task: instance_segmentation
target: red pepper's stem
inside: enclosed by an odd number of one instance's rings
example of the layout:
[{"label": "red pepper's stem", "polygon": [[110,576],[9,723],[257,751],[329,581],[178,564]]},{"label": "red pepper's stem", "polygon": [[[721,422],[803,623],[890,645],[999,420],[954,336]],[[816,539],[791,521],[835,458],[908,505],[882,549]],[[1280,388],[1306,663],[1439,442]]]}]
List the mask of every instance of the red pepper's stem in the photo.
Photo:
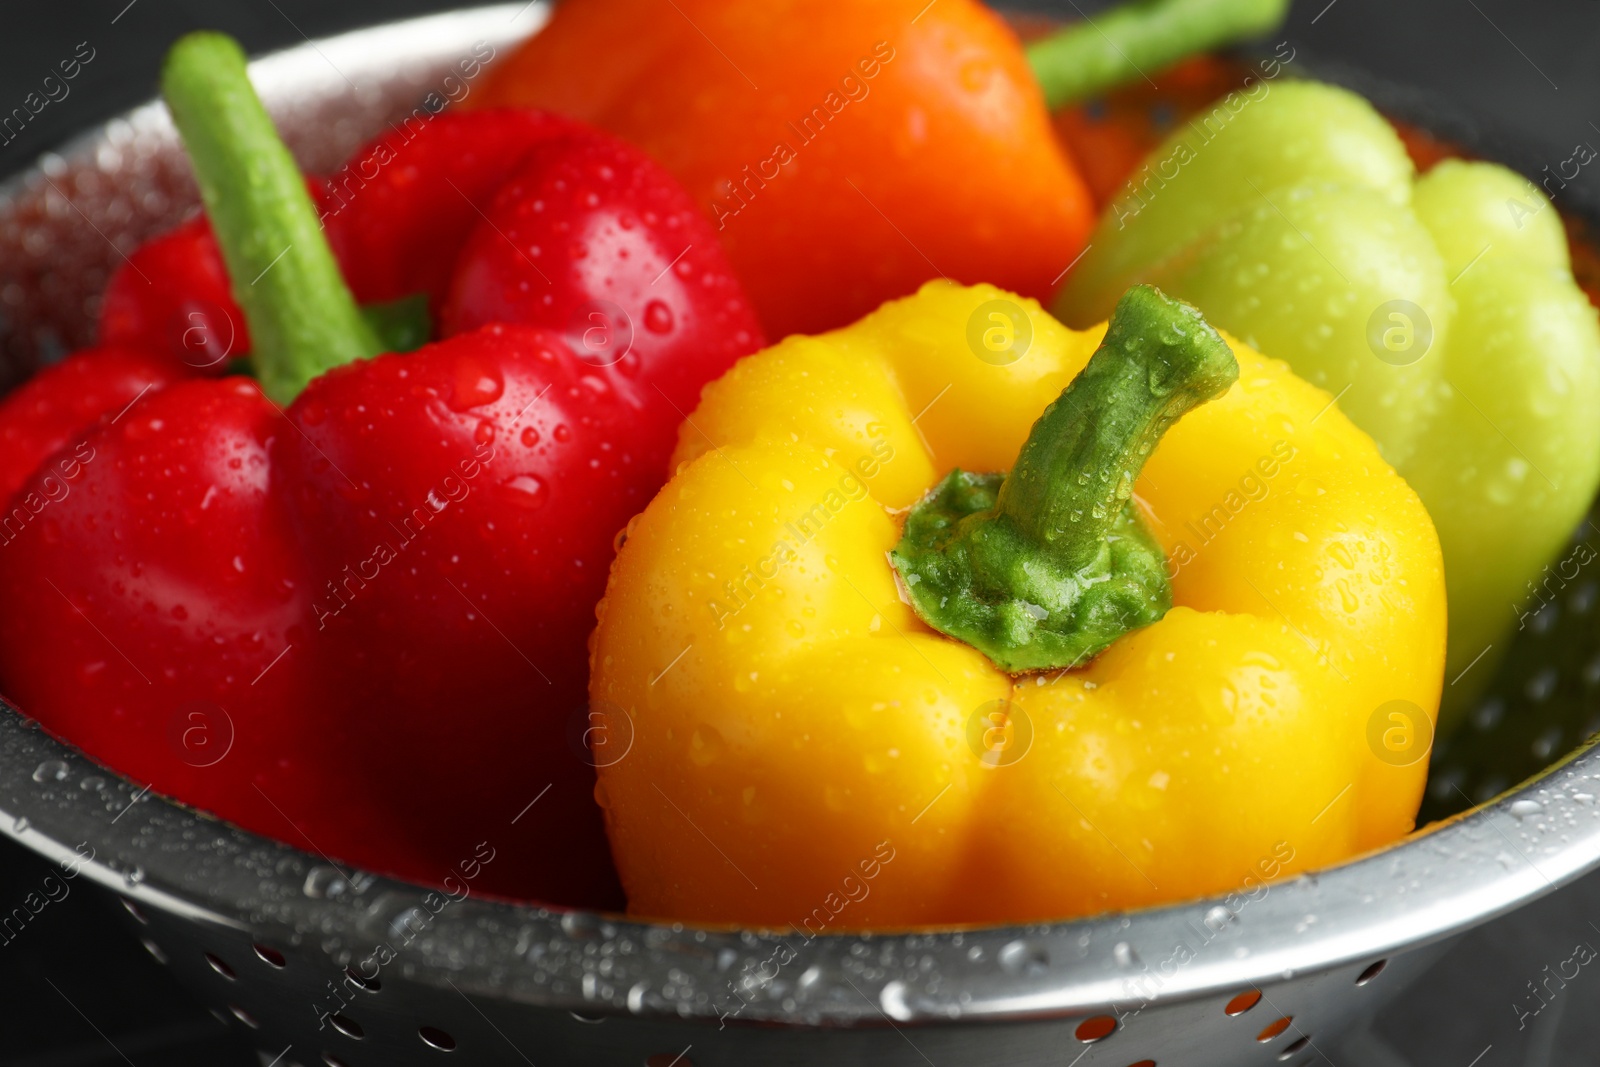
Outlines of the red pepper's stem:
[{"label": "red pepper's stem", "polygon": [[1028,46],[1027,56],[1051,109],[1081,100],[1118,85],[1148,77],[1186,57],[1246,38],[1268,33],[1284,22],[1289,0],[1130,0],[1089,20],[1073,24]]},{"label": "red pepper's stem", "polygon": [[162,73],[162,89],[193,165],[207,212],[229,271],[235,296],[245,313],[253,342],[251,357],[265,392],[279,403],[289,403],[309,381],[330,368],[379,354],[384,348],[343,280],[300,172],[249,81],[245,55],[233,38],[204,30],[182,37],[169,52]]}]

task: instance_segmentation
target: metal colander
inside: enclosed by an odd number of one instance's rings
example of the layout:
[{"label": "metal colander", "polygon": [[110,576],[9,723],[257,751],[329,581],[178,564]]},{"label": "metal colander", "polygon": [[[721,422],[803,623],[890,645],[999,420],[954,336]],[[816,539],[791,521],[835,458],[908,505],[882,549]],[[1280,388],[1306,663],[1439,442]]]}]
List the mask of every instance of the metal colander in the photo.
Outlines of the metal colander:
[{"label": "metal colander", "polygon": [[[1420,974],[1458,934],[1572,879],[1600,862],[1600,754],[1585,744],[1520,787],[1369,857],[1225,898],[1069,922],[924,934],[818,936],[691,928],[443,894],[348,869],[224,824],[122,779],[48,736],[9,705],[0,710],[0,831],[121,901],[130,931],[201,1000],[248,1035],[266,1065],[526,1064],[603,1064],[621,1067],[742,1067],[749,1064],[973,1064],[1198,1067],[1307,1062]],[[160,104],[147,105],[93,131],[0,189],[0,311],[4,311],[3,372],[9,385],[52,356],[90,341],[93,303],[124,248],[177,222],[197,199],[175,135]],[[256,85],[306,169],[329,171],[357,144],[414,106],[477,41],[505,50],[544,21],[545,8],[510,4],[391,24],[284,51],[253,64]],[[1429,809],[1445,815],[1540,767],[1589,728],[1600,665],[1593,582],[1544,612],[1510,653],[1495,688],[1435,762]]]}]

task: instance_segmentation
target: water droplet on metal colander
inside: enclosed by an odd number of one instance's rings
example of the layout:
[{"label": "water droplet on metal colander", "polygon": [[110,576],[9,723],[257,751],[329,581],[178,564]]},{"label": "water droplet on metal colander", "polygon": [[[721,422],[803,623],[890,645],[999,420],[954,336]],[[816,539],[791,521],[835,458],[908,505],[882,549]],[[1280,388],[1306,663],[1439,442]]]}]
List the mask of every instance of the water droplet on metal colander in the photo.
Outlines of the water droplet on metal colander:
[{"label": "water droplet on metal colander", "polygon": [[650,983],[642,980],[637,982],[629,989],[626,1000],[627,1007],[630,1012],[637,1014],[643,1012],[646,1006],[645,999],[650,990]]},{"label": "water droplet on metal colander", "polygon": [[66,779],[69,773],[68,765],[63,760],[48,760],[39,764],[32,774],[33,781],[37,783],[58,782]]},{"label": "water droplet on metal colander", "polygon": [[915,1013],[908,1001],[908,988],[904,982],[899,980],[893,980],[885,984],[879,995],[879,1004],[884,1014],[890,1018],[900,1021],[909,1021]]},{"label": "water droplet on metal colander", "polygon": [[1113,946],[1112,957],[1117,966],[1126,968],[1134,966],[1138,961],[1138,956],[1130,944],[1124,941],[1119,941]]},{"label": "water droplet on metal colander", "polygon": [[1044,973],[1049,968],[1049,957],[1046,948],[1042,945],[1021,939],[1010,942],[999,951],[998,958],[1003,969],[1012,974],[1035,975]]},{"label": "water droplet on metal colander", "polygon": [[597,932],[598,922],[597,918],[590,913],[579,911],[568,911],[561,916],[560,927],[566,934],[574,936],[592,936]]},{"label": "water droplet on metal colander", "polygon": [[305,896],[314,899],[322,899],[342,895],[348,888],[348,882],[335,868],[319,865],[312,868],[307,874],[302,887]]},{"label": "water droplet on metal colander", "polygon": [[1234,917],[1233,913],[1226,907],[1218,905],[1209,909],[1205,914],[1203,921],[1207,928],[1215,932],[1227,925]]},{"label": "water droplet on metal colander", "polygon": [[408,943],[427,927],[432,919],[432,913],[420,906],[413,906],[400,911],[390,922],[388,928],[391,938],[400,943]]},{"label": "water droplet on metal colander", "polygon": [[1511,814],[1517,818],[1521,819],[1541,814],[1544,810],[1542,805],[1536,801],[1523,799],[1513,802],[1510,807]]}]

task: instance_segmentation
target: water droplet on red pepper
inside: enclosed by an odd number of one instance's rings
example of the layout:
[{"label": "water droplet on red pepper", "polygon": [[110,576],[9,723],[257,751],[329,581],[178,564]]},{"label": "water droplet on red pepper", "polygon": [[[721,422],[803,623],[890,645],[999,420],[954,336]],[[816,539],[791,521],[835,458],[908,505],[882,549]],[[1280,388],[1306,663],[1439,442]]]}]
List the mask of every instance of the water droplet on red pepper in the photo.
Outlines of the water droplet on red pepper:
[{"label": "water droplet on red pepper", "polygon": [[652,300],[647,304],[644,317],[646,328],[652,332],[662,334],[670,332],[674,325],[674,317],[670,308],[663,302],[659,300]]},{"label": "water droplet on red pepper", "polygon": [[450,406],[456,410],[465,410],[494,402],[502,395],[504,384],[498,369],[472,360],[464,360],[457,366]]},{"label": "water droplet on red pepper", "polygon": [[526,474],[518,474],[501,483],[502,488],[506,490],[508,499],[524,507],[532,509],[542,507],[548,497],[545,485],[537,476]]}]

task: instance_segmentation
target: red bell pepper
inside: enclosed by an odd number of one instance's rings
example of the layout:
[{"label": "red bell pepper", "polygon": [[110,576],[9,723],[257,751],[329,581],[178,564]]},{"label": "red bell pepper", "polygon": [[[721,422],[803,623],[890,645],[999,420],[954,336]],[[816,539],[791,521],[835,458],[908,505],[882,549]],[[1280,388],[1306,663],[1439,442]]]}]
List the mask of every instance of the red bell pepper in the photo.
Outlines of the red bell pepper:
[{"label": "red bell pepper", "polygon": [[[251,359],[262,384],[238,377],[155,384],[114,413],[108,401],[78,442],[93,456],[53,475],[71,444],[36,469],[12,503],[57,477],[65,487],[0,549],[0,593],[33,607],[0,620],[0,682],[29,714],[122,772],[241,824],[332,858],[435,883],[487,841],[498,857],[477,882],[490,892],[562,903],[619,905],[587,762],[567,745],[568,723],[584,713],[585,645],[617,533],[662,481],[677,406],[763,339],[694,203],[643,155],[597,132],[567,124],[517,181],[536,189],[540,166],[589,177],[581,196],[548,207],[552,225],[574,235],[606,232],[628,218],[638,235],[619,271],[664,270],[690,244],[696,273],[661,289],[679,329],[665,342],[594,352],[572,348],[570,310],[611,300],[626,318],[645,323],[651,313],[605,281],[603,246],[592,249],[593,272],[566,268],[571,246],[543,248],[523,281],[545,285],[550,300],[518,309],[530,319],[553,314],[557,329],[492,324],[404,355],[385,354],[340,274],[304,185],[249,86],[241,53],[227,37],[196,33],[173,48],[163,86],[190,153],[251,337]],[[455,239],[440,229],[383,235],[383,248],[424,256]],[[368,211],[394,210],[399,229],[426,214],[422,201],[373,197]],[[450,158],[418,149],[417,170],[436,177]],[[398,276],[402,287],[431,276],[432,265]]]},{"label": "red bell pepper", "polygon": [[[75,437],[99,418],[120,412],[152,389],[162,388],[192,374],[168,358],[123,348],[105,347],[83,351],[44,369],[0,401],[0,500],[11,500],[25,481],[47,459],[70,444],[78,454]],[[42,471],[60,476],[46,486],[47,496],[15,502],[26,511],[36,514],[52,496],[64,491],[60,480],[75,468],[68,461],[64,470]],[[0,544],[16,536],[28,520],[0,516]],[[75,455],[80,462],[88,459],[86,454]]]},{"label": "red bell pepper", "polygon": [[[535,144],[557,133],[585,129],[549,113],[515,107],[410,119],[360,148],[331,178],[306,181],[346,282],[363,306],[389,303],[422,294],[436,307],[450,281],[459,249],[482,217],[482,210]],[[235,301],[225,263],[208,221],[203,215],[141,245],[113,275],[104,295],[99,320],[99,343],[171,353],[187,366],[223,372],[225,357],[248,356],[251,346],[246,318]]]},{"label": "red bell pepper", "polygon": [[232,295],[228,274],[207,220],[201,216],[141,245],[112,275],[102,299],[97,333],[99,344],[167,354],[191,370],[220,374],[226,372],[228,358],[247,356],[251,347],[247,324]]}]

